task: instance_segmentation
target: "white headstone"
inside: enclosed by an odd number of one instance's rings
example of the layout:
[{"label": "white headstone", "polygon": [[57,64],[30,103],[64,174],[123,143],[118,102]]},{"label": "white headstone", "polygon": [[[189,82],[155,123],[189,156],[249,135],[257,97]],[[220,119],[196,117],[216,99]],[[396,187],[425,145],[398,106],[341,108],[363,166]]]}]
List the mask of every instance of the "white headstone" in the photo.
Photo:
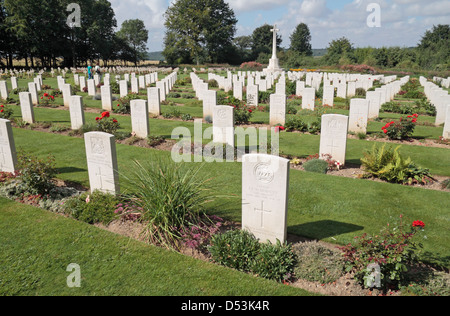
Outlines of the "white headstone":
[{"label": "white headstone", "polygon": [[33,105],[31,93],[27,92],[20,92],[19,95],[22,118],[23,121],[31,124],[35,123]]},{"label": "white headstone", "polygon": [[34,105],[38,105],[39,103],[39,99],[37,90],[36,83],[32,82],[29,82],[28,85],[28,90],[31,95],[32,104]]},{"label": "white headstone", "polygon": [[203,92],[203,118],[211,123],[212,123],[213,119],[213,113],[214,109],[217,104],[217,92],[214,90],[208,90]]},{"label": "white headstone", "polygon": [[89,132],[84,134],[87,161],[89,177],[90,187],[91,192],[98,190],[105,193],[115,194],[119,194],[119,185],[117,157],[116,150],[115,139],[114,135],[101,132]]},{"label": "white headstone", "polygon": [[95,96],[96,94],[96,87],[94,79],[89,79],[87,80],[88,86],[88,95],[91,96]]},{"label": "white headstone", "polygon": [[160,96],[160,100],[161,102],[166,100],[166,87],[164,82],[163,81],[159,81],[157,82],[156,83],[156,87],[159,88]]},{"label": "white headstone", "polygon": [[17,89],[18,87],[18,82],[16,77],[11,77],[11,86],[13,90]]},{"label": "white headstone", "polygon": [[143,138],[147,138],[149,134],[149,123],[148,106],[146,100],[133,100],[130,102],[131,116],[132,128],[132,132],[138,137]]},{"label": "white headstone", "polygon": [[247,105],[250,106],[258,106],[259,102],[259,87],[256,85],[248,85],[247,88],[247,95],[246,93],[247,99]]},{"label": "white headstone", "polygon": [[446,115],[445,120],[443,132],[443,138],[446,139],[450,140],[450,105],[447,105],[446,111]]},{"label": "white headstone", "polygon": [[323,97],[322,104],[324,105],[333,106],[334,102],[334,86],[332,85],[327,85],[323,87]]},{"label": "white headstone", "polygon": [[16,171],[17,162],[17,158],[15,144],[10,120],[2,119],[0,117],[0,172],[7,172],[12,173]]},{"label": "white headstone", "polygon": [[381,93],[377,91],[367,91],[366,94],[366,99],[368,100],[369,104],[368,117],[369,119],[378,117],[379,115],[380,106],[381,98]]},{"label": "white headstone", "polygon": [[86,77],[82,76],[79,77],[79,81],[80,91],[83,92],[84,92],[84,88],[88,87],[86,85]]},{"label": "white headstone", "polygon": [[327,114],[322,116],[320,139],[320,148],[319,155],[322,160],[325,157],[322,155],[331,155],[332,159],[338,161],[341,165],[345,165],[346,149],[347,140],[348,120],[348,116],[336,114]]},{"label": "white headstone", "polygon": [[69,109],[70,113],[71,127],[72,130],[76,130],[81,128],[85,123],[85,118],[84,114],[83,101],[82,96],[79,96],[75,95],[70,97]]},{"label": "white headstone", "polygon": [[289,172],[290,164],[289,160],[276,156],[261,154],[249,154],[242,157],[242,228],[247,230],[254,234],[256,238],[263,242],[269,241],[274,244],[278,240],[282,243],[286,242],[287,232],[287,216],[288,202]]},{"label": "white headstone", "polygon": [[109,111],[113,110],[112,109],[112,95],[111,88],[110,86],[104,85],[105,86],[101,86],[101,95],[102,105],[102,109]]},{"label": "white headstone", "polygon": [[305,82],[303,81],[296,81],[296,95],[299,96],[303,96],[303,91],[305,88]]},{"label": "white headstone", "polygon": [[135,94],[139,93],[138,79],[136,77],[132,77],[131,80],[131,92],[133,93],[137,93]]},{"label": "white headstone", "polygon": [[315,89],[313,88],[304,88],[302,94],[302,109],[305,109],[314,110],[315,106]]},{"label": "white headstone", "polygon": [[284,94],[271,94],[270,97],[270,125],[273,126],[279,124],[283,126],[285,125],[286,117],[286,95]]},{"label": "white headstone", "polygon": [[213,142],[216,143],[228,144],[234,148],[235,141],[234,130],[234,108],[230,106],[218,105],[213,108]]},{"label": "white headstone", "polygon": [[367,131],[368,114],[369,108],[368,100],[364,99],[351,99],[350,103],[349,120],[349,126],[348,131],[356,133],[366,133]]},{"label": "white headstone", "polygon": [[63,100],[64,106],[67,106],[67,108],[70,104],[70,99],[72,95],[72,88],[70,84],[63,84],[62,86],[62,90]]},{"label": "white headstone", "polygon": [[128,94],[128,84],[126,80],[120,80],[119,84],[120,92],[120,97],[126,97]]},{"label": "white headstone", "polygon": [[5,100],[8,99],[9,95],[8,91],[7,82],[5,81],[0,81],[0,95],[1,99]]},{"label": "white headstone", "polygon": [[160,95],[159,88],[152,87],[147,89],[148,101],[148,109],[150,114],[158,116],[161,114]]}]

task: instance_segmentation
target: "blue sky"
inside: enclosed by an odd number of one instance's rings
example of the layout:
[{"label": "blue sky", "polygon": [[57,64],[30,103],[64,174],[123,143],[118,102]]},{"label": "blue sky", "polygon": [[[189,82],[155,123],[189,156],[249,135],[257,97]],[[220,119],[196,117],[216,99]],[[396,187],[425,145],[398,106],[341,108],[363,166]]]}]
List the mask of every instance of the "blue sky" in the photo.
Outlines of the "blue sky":
[{"label": "blue sky", "polygon": [[[309,26],[312,36],[312,48],[326,48],[332,40],[345,36],[357,47],[373,47],[394,46],[407,47],[417,45],[426,30],[432,29],[433,25],[450,23],[450,0],[444,0],[288,0],[225,0],[234,11],[238,20],[236,36],[251,35],[254,29],[266,23],[271,24],[277,24],[283,40],[282,46],[288,48],[290,43],[289,36],[299,23],[305,23]],[[159,51],[163,49],[164,27],[164,13],[170,4],[177,0],[110,0],[116,15],[119,27],[124,20],[138,18],[144,21],[149,32],[148,51]],[[377,4],[379,9],[380,27],[368,27],[367,22],[368,17],[375,12],[366,10],[370,4]]]}]

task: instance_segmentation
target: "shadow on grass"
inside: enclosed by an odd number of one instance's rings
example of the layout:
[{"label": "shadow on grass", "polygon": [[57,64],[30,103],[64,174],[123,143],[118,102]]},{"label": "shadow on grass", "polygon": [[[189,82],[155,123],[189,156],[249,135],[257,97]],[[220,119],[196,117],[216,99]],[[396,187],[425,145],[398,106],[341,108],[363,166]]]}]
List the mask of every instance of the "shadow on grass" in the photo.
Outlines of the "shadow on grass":
[{"label": "shadow on grass", "polygon": [[288,227],[289,232],[302,236],[312,238],[319,240],[340,235],[357,231],[363,230],[365,228],[362,226],[330,220],[320,220],[322,221],[311,222],[293,226]]},{"label": "shadow on grass", "polygon": [[83,172],[88,172],[86,171],[88,170],[74,167],[63,167],[61,168],[57,168],[56,170],[58,174],[70,173]]}]

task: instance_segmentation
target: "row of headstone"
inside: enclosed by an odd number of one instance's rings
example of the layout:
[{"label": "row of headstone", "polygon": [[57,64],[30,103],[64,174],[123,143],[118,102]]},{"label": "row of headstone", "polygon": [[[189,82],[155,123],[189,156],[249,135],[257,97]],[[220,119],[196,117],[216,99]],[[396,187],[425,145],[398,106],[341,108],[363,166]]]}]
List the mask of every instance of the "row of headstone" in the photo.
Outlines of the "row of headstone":
[{"label": "row of headstone", "polygon": [[450,96],[447,91],[443,89],[434,83],[429,81],[425,77],[420,77],[419,81],[424,88],[424,92],[427,98],[431,104],[435,106],[436,110],[436,114],[435,125],[440,126],[438,125],[444,124],[443,138],[450,139]]}]

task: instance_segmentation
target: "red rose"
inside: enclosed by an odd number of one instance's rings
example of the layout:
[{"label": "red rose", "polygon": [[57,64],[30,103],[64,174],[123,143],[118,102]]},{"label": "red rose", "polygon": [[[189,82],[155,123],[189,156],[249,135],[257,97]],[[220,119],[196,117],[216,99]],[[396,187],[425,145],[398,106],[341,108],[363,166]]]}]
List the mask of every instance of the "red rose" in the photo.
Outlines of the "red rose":
[{"label": "red rose", "polygon": [[1,108],[0,113],[4,112],[3,108],[2,110]]},{"label": "red rose", "polygon": [[425,226],[424,222],[417,220],[418,221],[414,221],[412,225],[414,227],[419,227],[424,228]]},{"label": "red rose", "polygon": [[387,133],[387,129],[383,129],[383,131],[386,135]]},{"label": "red rose", "polygon": [[48,97],[48,93],[44,93],[44,97]]},{"label": "red rose", "polygon": [[96,121],[98,121],[102,119],[100,117],[96,117]]},{"label": "red rose", "polygon": [[418,122],[417,121],[417,119],[415,118],[411,121],[414,123]]},{"label": "red rose", "polygon": [[115,119],[113,119],[113,123],[117,123],[119,122]]}]

